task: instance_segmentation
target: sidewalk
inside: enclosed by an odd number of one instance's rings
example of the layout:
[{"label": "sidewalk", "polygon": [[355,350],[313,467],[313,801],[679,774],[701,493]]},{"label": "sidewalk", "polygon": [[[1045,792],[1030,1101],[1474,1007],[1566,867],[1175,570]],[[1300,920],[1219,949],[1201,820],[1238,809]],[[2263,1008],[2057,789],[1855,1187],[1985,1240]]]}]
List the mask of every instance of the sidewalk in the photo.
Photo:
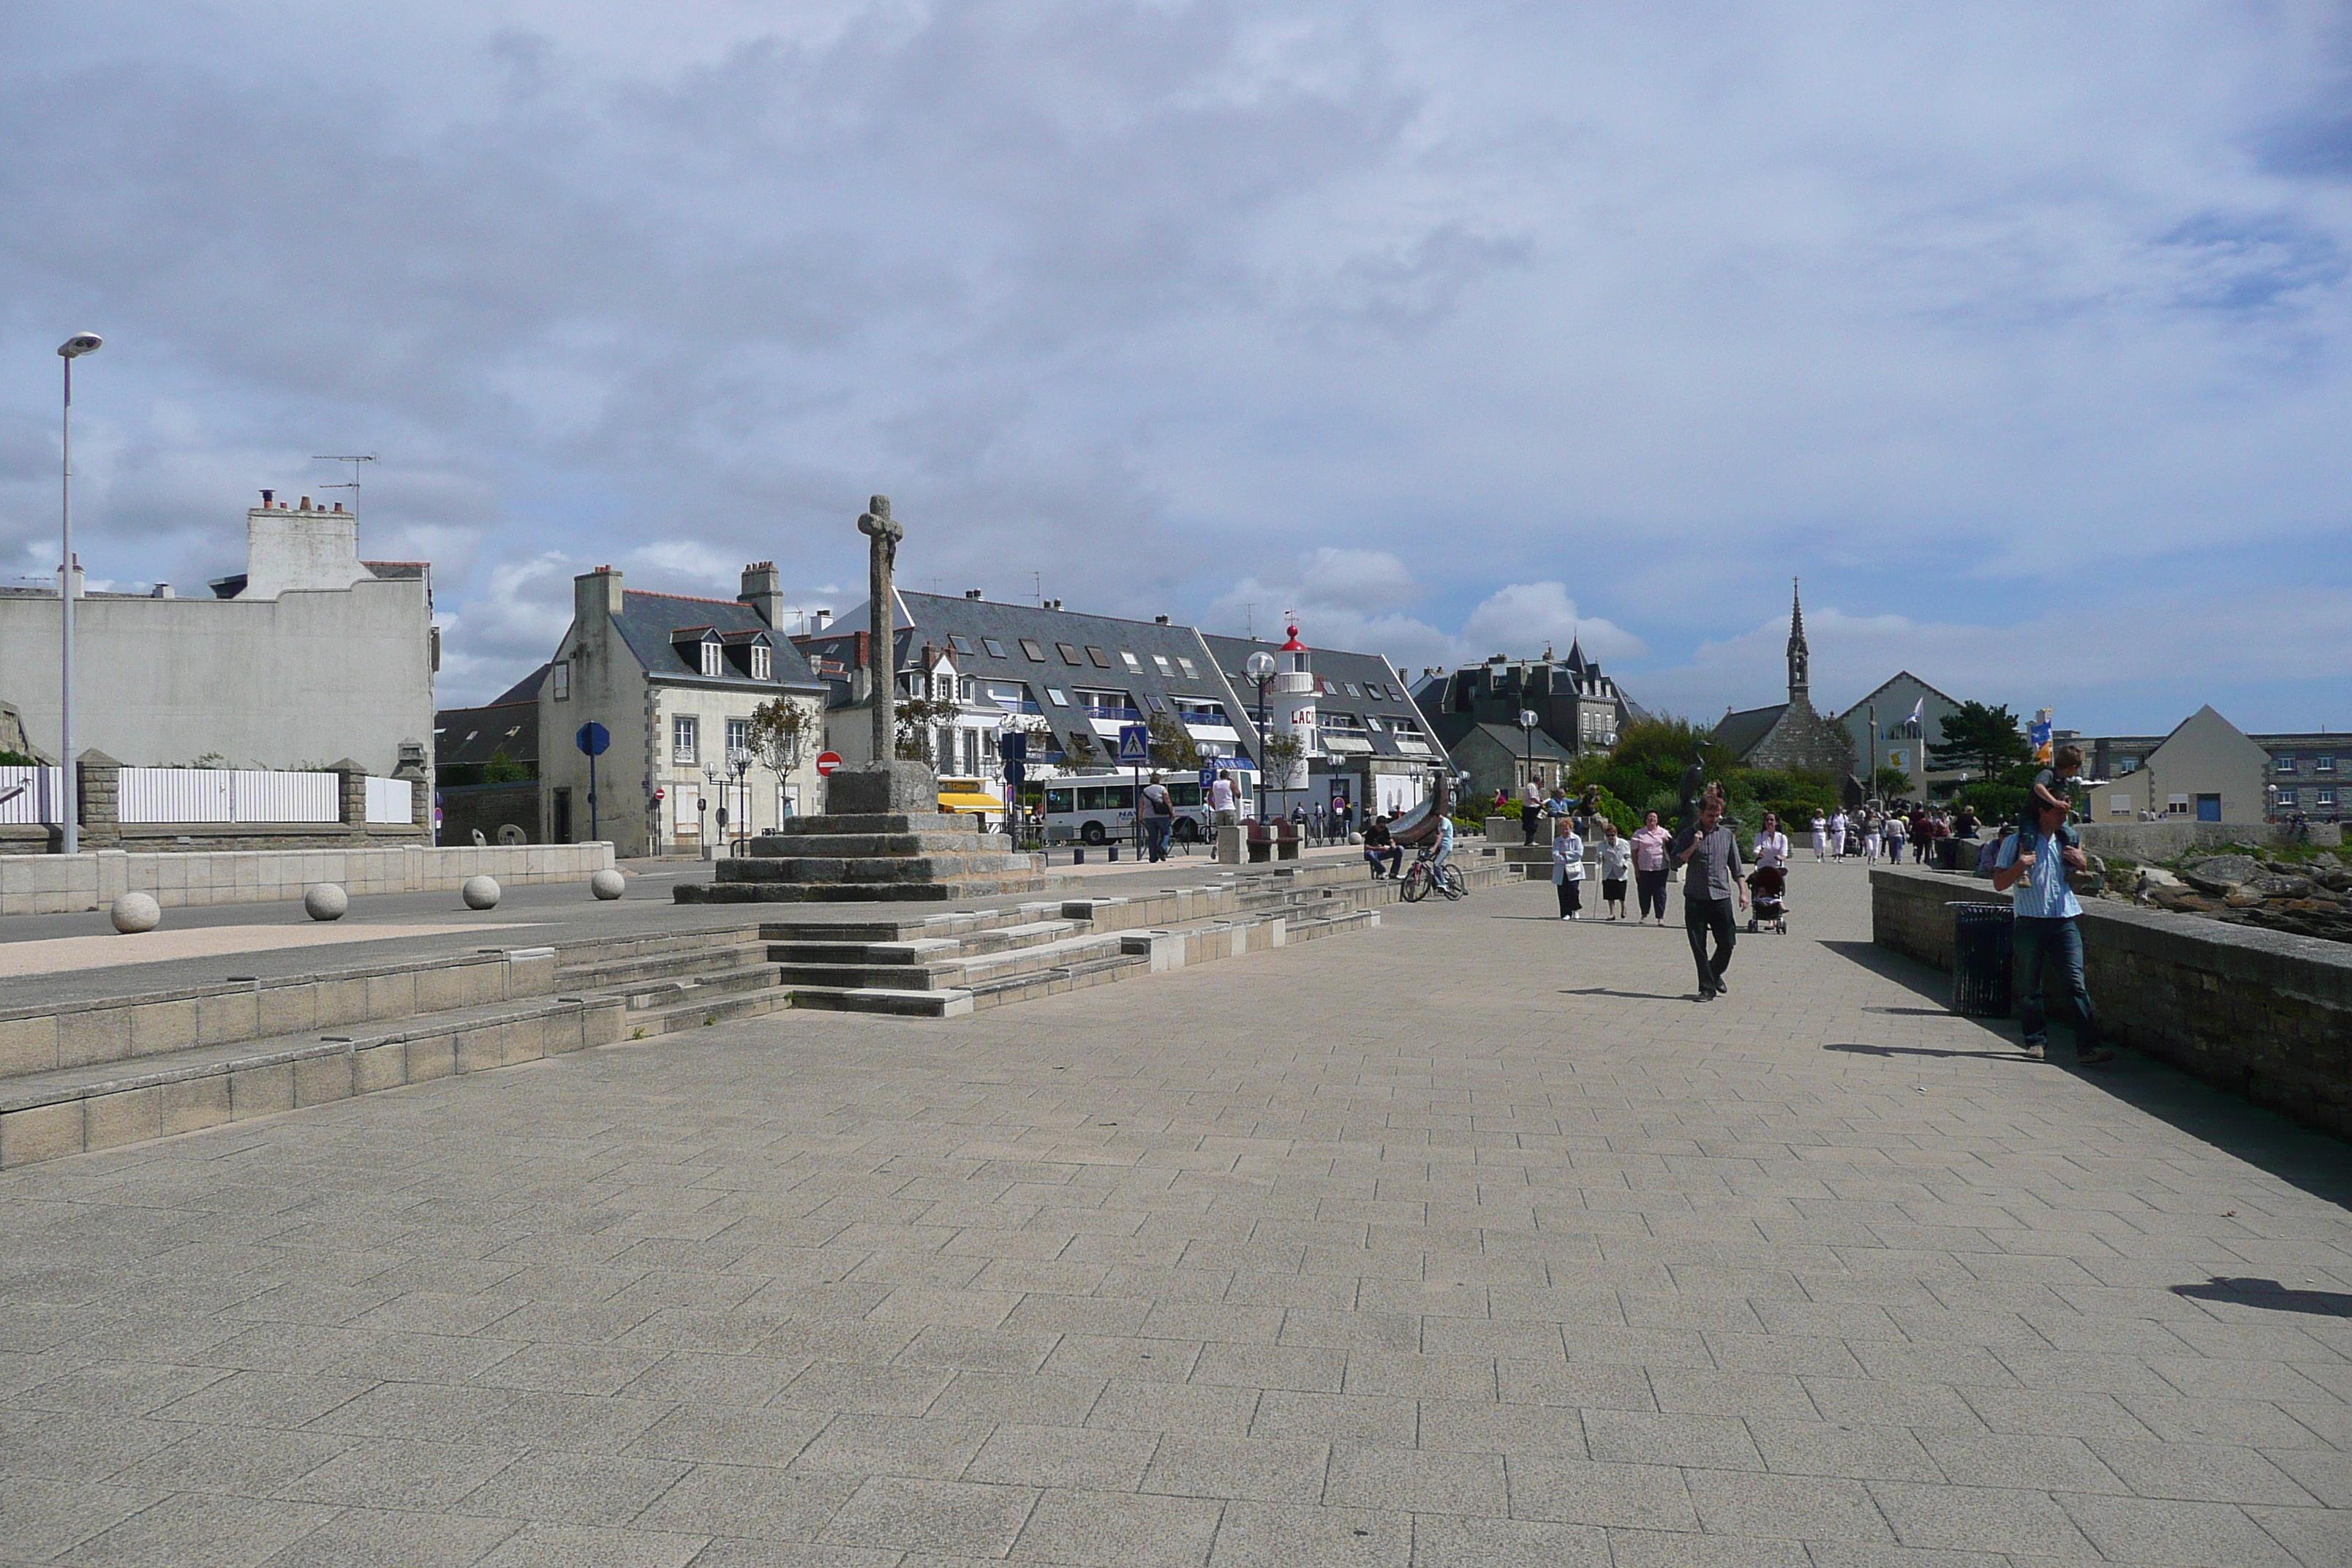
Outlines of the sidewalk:
[{"label": "sidewalk", "polygon": [[902,1567],[1011,1562],[1089,1568],[1767,1564],[1780,1568],[1979,1568],[2006,1562],[2341,1565],[2352,1558],[2352,1169],[2346,1149],[2131,1058],[2100,1076],[2021,1059],[2004,1035],[1945,1012],[1939,976],[1868,945],[1865,878],[1798,866],[1788,937],[1741,935],[1728,998],[1698,1005],[1681,931],[1557,921],[1541,884],[1393,910],[1377,931],[940,1024],[795,1013],[412,1088],[0,1177],[0,1562]]}]

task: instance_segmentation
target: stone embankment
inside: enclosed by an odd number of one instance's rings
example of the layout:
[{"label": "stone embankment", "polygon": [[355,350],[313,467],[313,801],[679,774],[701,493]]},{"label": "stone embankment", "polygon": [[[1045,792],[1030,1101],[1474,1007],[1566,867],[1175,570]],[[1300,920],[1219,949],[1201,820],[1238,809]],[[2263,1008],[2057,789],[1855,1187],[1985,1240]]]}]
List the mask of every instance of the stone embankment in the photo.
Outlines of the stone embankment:
[{"label": "stone embankment", "polygon": [[[2332,858],[2301,861],[2244,852],[2188,855],[2173,868],[2154,866],[2137,868],[2128,879],[2135,900],[2145,906],[2341,942],[2352,942],[2352,868]],[[2126,879],[2110,874],[2111,884]]]}]

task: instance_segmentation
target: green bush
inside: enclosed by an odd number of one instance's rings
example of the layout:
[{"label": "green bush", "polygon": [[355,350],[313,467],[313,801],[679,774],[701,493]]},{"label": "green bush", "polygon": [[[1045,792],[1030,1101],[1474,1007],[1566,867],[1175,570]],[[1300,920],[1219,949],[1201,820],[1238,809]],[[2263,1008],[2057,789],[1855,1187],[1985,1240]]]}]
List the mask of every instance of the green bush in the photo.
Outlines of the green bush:
[{"label": "green bush", "polygon": [[0,766],[35,767],[40,765],[36,759],[25,753],[10,750],[0,750]]}]

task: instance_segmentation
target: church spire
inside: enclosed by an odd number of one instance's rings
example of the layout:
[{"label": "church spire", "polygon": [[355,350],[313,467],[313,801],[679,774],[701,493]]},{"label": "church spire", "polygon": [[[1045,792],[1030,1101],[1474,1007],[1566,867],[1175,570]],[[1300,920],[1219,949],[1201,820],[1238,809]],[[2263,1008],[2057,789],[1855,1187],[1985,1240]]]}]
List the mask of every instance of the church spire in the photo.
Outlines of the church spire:
[{"label": "church spire", "polygon": [[1792,705],[1801,702],[1809,706],[1809,650],[1803,628],[1801,604],[1797,579],[1792,578],[1792,606],[1791,629],[1787,647],[1790,701]]}]

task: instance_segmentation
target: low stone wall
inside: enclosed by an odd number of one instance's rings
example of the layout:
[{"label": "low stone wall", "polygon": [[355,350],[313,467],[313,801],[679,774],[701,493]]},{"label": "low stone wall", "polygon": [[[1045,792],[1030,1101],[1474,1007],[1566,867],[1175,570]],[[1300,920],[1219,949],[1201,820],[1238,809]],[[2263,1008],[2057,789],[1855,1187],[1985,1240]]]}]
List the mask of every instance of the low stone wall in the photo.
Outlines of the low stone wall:
[{"label": "low stone wall", "polygon": [[[2086,849],[2105,857],[2119,857],[2137,862],[2168,861],[2193,849],[2220,849],[2233,845],[2251,846],[2283,845],[2286,838],[2276,830],[2261,824],[2237,825],[2168,821],[2149,823],[2085,823],[2076,826]],[[2333,848],[2341,843],[2341,824],[2309,824],[2310,842]]]},{"label": "low stone wall", "polygon": [[[2119,1041],[2309,1126],[2352,1139],[2352,946],[2101,900],[2087,902],[2081,923],[2089,986],[2105,1031]],[[1884,866],[1871,870],[1874,942],[1948,972],[1955,941],[1951,901],[2002,901],[1982,878]]]},{"label": "low stone wall", "polygon": [[509,886],[581,880],[614,863],[611,843],[557,846],[369,848],[351,849],[140,852],[108,850],[63,855],[0,857],[0,915],[64,912],[104,908],[125,890],[149,891],[164,907],[260,902],[299,899],[310,887],[325,881],[341,885],[352,896],[451,889],[475,874],[487,874]]}]

